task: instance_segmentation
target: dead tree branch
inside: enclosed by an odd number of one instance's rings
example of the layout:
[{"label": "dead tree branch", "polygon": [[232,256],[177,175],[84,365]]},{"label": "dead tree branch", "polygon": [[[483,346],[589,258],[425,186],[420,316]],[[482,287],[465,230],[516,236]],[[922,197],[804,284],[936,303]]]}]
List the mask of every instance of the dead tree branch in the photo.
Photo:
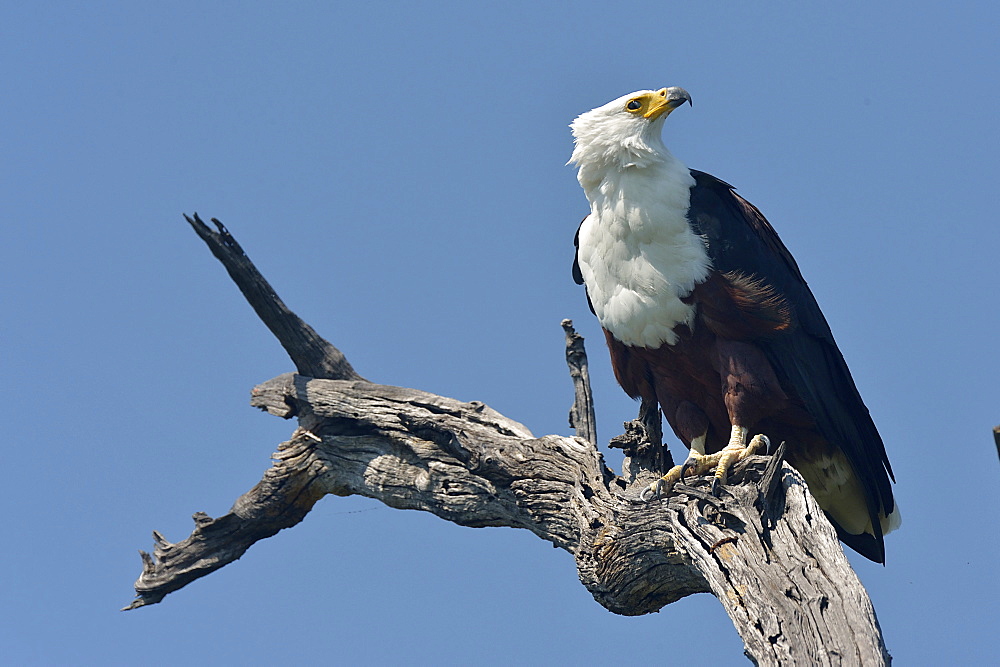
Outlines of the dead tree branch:
[{"label": "dead tree branch", "polygon": [[[587,437],[533,436],[527,428],[478,402],[467,403],[411,389],[381,385],[354,378],[319,379],[300,374],[282,375],[253,389],[251,405],[299,423],[290,440],[280,446],[264,479],[235,502],[229,513],[216,519],[196,513],[193,533],[174,545],[155,532],[154,555],[143,554],[143,568],[130,609],[160,602],[166,595],[240,557],[250,545],[300,521],[321,496],[360,494],[397,508],[423,510],[460,525],[521,527],[574,555],[580,580],[603,607],[622,615],[646,614],[693,593],[711,592],[720,600],[744,641],[747,655],[759,665],[887,664],[889,660],[871,602],[843,554],[833,530],[797,472],[784,462],[765,475],[769,457],[752,457],[738,466],[719,499],[709,494],[707,479],[679,486],[671,497],[650,503],[635,502],[641,480],[616,476]],[[322,362],[333,346],[312,333],[318,344],[305,334],[292,334],[291,339],[321,347],[304,356],[329,371],[351,369],[340,353]],[[585,430],[589,390],[577,379],[576,429]],[[294,328],[295,316],[264,304],[256,310],[294,319],[276,326],[279,331]],[[255,298],[279,300],[269,288],[250,290]],[[229,245],[249,264],[233,240]]]},{"label": "dead tree branch", "polygon": [[596,415],[589,377],[589,367],[583,338],[574,330],[572,320],[564,319],[561,324],[566,335],[566,357],[574,387],[575,399],[569,415],[569,424],[577,436],[596,447],[597,441]]},{"label": "dead tree branch", "polygon": [[288,354],[299,373],[309,377],[328,379],[363,380],[338,349],[316,333],[309,325],[288,308],[246,255],[241,247],[219,220],[211,218],[218,231],[212,231],[195,212],[194,217],[185,215],[185,219],[223,265],[257,315],[275,336]]}]

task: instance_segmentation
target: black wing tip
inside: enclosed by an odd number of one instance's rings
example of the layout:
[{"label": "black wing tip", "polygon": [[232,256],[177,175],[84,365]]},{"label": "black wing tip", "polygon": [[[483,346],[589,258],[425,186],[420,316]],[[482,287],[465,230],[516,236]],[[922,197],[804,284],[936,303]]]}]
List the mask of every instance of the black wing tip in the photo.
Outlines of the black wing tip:
[{"label": "black wing tip", "polygon": [[885,554],[884,541],[881,536],[877,538],[871,534],[865,533],[859,535],[846,532],[827,514],[836,530],[839,539],[846,545],[861,555],[876,563],[885,565]]}]

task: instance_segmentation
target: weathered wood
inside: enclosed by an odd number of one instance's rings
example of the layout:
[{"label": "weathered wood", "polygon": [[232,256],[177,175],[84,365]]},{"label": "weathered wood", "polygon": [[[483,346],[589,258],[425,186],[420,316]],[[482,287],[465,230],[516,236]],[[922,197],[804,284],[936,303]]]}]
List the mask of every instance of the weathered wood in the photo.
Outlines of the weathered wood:
[{"label": "weathered wood", "polygon": [[848,663],[872,664],[881,651],[874,614],[829,525],[798,474],[786,464],[780,473],[787,503],[762,511],[758,486],[768,459],[756,456],[735,472],[721,499],[710,496],[706,479],[691,487],[678,485],[676,494],[663,501],[638,504],[592,446],[578,438],[555,436],[536,438],[522,425],[479,403],[465,403],[420,391],[363,382],[319,380],[288,374],[255,388],[251,404],[282,417],[297,416],[300,429],[275,453],[275,462],[260,484],[240,498],[229,514],[218,519],[198,518],[195,532],[181,544],[158,540],[154,559],[147,558],[132,608],[160,601],[163,596],[239,557],[251,543],[298,522],[322,495],[365,495],[395,508],[424,510],[461,525],[522,527],[576,556],[580,579],[599,603],[617,614],[646,614],[691,593],[712,591],[719,597],[758,664],[839,664],[837,655]]},{"label": "weathered wood", "polygon": [[[290,373],[254,388],[251,404],[275,415],[299,420],[291,439],[281,445],[263,479],[218,520],[196,513],[193,533],[174,545],[155,532],[154,555],[145,554],[131,609],[159,602],[168,594],[240,557],[252,544],[300,521],[323,495],[363,495],[397,508],[424,510],[459,525],[521,527],[574,555],[580,580],[602,606],[621,615],[647,614],[692,593],[712,592],[727,609],[754,663],[768,665],[884,665],[890,661],[868,596],[847,563],[833,530],[797,472],[779,459],[756,456],[738,464],[718,499],[710,494],[707,477],[677,485],[671,497],[645,504],[635,499],[656,464],[649,431],[656,427],[637,421],[626,445],[633,455],[641,449],[632,474],[620,478],[607,467],[595,446],[584,438],[552,435],[536,438],[524,426],[477,402],[462,402],[416,390],[375,384],[361,379],[333,358],[318,365],[327,372],[354,375],[353,379],[317,379]],[[299,358],[318,359],[330,352],[325,341],[302,334],[297,344],[315,347]],[[585,414],[592,401],[577,380],[577,414]],[[277,328],[295,327],[291,311],[261,307],[286,321]],[[278,300],[271,290],[253,297]],[[234,240],[225,244],[246,259]]]},{"label": "weathered wood", "polygon": [[574,387],[575,400],[569,414],[569,426],[574,429],[574,434],[595,446],[598,442],[597,437],[596,416],[589,376],[589,367],[583,337],[575,331],[572,321],[568,319],[564,319],[561,324],[566,335],[566,357]]},{"label": "weathered wood", "polygon": [[611,448],[622,449],[625,456],[623,464],[623,475],[630,490],[634,487],[645,488],[655,481],[671,468],[674,464],[671,454],[662,440],[662,422],[660,409],[656,400],[642,399],[637,418],[623,424],[625,432],[611,439],[608,445]]},{"label": "weathered wood", "polygon": [[257,485],[238,499],[227,515],[214,519],[202,512],[194,514],[195,529],[190,536],[176,544],[169,543],[159,532],[154,531],[154,554],[139,551],[144,569],[135,584],[136,598],[124,611],[160,602],[166,595],[240,558],[252,544],[300,522],[327,490],[313,484],[316,472],[321,466],[314,452],[314,439],[306,432],[298,428],[290,441],[281,444],[273,457],[276,461]]},{"label": "weathered wood", "polygon": [[688,554],[730,616],[746,645],[746,652],[757,664],[782,665],[880,665],[890,663],[873,607],[843,553],[833,529],[797,472],[785,462],[780,472],[784,503],[758,511],[765,495],[758,486],[744,483],[724,487],[719,500],[704,492],[696,502],[668,502],[669,511],[676,512],[688,531],[677,531]]},{"label": "weathered wood", "polygon": [[195,212],[194,217],[185,215],[185,219],[223,265],[257,315],[275,336],[289,355],[298,372],[309,377],[329,379],[363,379],[354,369],[338,349],[319,335],[315,330],[288,308],[250,260],[236,240],[219,220],[211,218],[218,231],[212,231]]}]

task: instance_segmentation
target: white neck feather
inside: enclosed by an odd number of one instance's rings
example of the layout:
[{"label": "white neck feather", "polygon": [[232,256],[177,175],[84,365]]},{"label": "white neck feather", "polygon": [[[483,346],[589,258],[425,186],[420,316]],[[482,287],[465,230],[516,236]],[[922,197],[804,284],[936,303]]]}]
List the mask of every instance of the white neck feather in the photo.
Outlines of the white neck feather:
[{"label": "white neck feather", "polygon": [[678,341],[674,328],[683,323],[693,328],[695,307],[680,300],[707,276],[711,265],[703,239],[692,232],[687,217],[693,180],[688,169],[667,150],[660,138],[660,121],[629,125],[619,119],[611,125],[601,116],[589,117],[599,109],[579,117],[572,126],[577,143],[571,161],[579,166],[578,178],[592,207],[580,230],[578,259],[592,304],[603,327],[625,344],[654,348]]},{"label": "white neck feather", "polygon": [[625,118],[607,115],[605,108],[617,109],[621,104],[617,100],[577,118],[570,126],[575,139],[575,146],[569,163],[579,166],[578,179],[586,191],[595,187],[609,170],[622,170],[631,167],[645,168],[673,158],[663,143],[661,136],[664,117],[651,123],[641,118]]}]

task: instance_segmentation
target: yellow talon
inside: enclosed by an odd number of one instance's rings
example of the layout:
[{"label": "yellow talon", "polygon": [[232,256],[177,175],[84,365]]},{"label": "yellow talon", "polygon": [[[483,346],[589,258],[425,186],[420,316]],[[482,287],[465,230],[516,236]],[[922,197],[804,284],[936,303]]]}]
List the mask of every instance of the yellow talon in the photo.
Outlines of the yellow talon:
[{"label": "yellow talon", "polygon": [[701,455],[693,451],[689,459],[683,465],[675,466],[658,480],[642,491],[639,498],[643,501],[647,501],[654,497],[658,498],[671,491],[674,485],[683,479],[686,473],[698,476],[714,467],[713,492],[717,491],[719,486],[727,482],[728,472],[732,465],[756,453],[767,440],[765,435],[757,434],[748,444],[744,444],[749,429],[733,425],[730,441],[723,450],[709,455]]}]

